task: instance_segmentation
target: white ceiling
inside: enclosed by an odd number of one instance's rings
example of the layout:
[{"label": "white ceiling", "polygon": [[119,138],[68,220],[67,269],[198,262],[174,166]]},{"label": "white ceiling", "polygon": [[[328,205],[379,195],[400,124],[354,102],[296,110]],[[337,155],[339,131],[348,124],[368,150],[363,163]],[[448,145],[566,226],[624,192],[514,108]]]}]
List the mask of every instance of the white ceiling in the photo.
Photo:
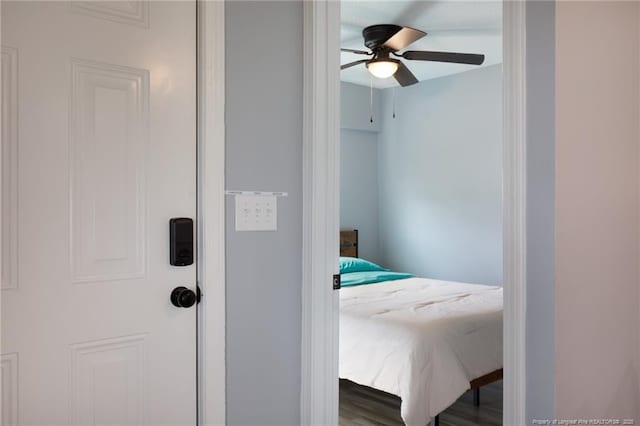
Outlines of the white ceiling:
[{"label": "white ceiling", "polygon": [[[502,1],[467,1],[443,0],[433,1],[415,0],[411,1],[343,0],[341,4],[341,46],[346,48],[365,49],[362,36],[362,29],[369,25],[380,24],[393,24],[412,27],[427,32],[428,35],[409,46],[406,50],[430,50],[485,54],[484,66],[494,65],[502,62]],[[470,65],[403,60],[420,81],[458,73],[479,67]],[[371,83],[371,77],[364,64],[341,71],[341,81],[367,86]],[[373,77],[373,84],[377,89],[398,86],[394,78],[380,79]],[[341,57],[342,64],[365,58],[365,56],[342,52]]]}]

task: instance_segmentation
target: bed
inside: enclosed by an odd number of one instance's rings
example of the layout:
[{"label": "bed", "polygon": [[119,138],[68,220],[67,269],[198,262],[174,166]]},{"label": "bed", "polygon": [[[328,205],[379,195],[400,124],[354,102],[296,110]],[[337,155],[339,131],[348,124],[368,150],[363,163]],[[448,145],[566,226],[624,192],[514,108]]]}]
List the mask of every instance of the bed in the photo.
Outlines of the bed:
[{"label": "bed", "polygon": [[[392,271],[352,271],[342,274],[343,286],[340,291],[340,378],[397,395],[401,398],[401,415],[407,426],[424,426],[468,390],[476,389],[502,378],[502,288],[498,287],[424,279]],[[358,254],[345,249],[357,249],[357,231],[341,231],[341,257]],[[355,263],[363,263],[359,258]]]}]

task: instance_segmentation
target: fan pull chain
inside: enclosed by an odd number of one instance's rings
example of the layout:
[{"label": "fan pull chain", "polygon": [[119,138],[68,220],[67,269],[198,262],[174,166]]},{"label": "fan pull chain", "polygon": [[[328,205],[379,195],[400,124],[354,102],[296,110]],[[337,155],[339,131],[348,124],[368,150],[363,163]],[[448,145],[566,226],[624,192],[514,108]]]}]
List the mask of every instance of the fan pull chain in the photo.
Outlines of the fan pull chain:
[{"label": "fan pull chain", "polygon": [[393,112],[392,116],[395,120],[396,116],[396,87],[393,87]]},{"label": "fan pull chain", "polygon": [[370,123],[373,123],[374,119],[373,121],[373,78],[371,75],[370,82]]}]

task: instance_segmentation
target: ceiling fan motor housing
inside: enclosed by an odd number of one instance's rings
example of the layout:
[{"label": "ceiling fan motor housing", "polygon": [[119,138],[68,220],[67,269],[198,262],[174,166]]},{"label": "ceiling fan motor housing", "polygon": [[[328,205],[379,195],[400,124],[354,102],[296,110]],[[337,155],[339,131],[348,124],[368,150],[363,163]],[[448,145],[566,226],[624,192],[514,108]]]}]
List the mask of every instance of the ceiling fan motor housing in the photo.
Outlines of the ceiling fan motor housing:
[{"label": "ceiling fan motor housing", "polygon": [[379,48],[396,33],[400,31],[403,27],[391,24],[382,24],[376,25],[369,26],[363,29],[364,45],[373,51]]}]

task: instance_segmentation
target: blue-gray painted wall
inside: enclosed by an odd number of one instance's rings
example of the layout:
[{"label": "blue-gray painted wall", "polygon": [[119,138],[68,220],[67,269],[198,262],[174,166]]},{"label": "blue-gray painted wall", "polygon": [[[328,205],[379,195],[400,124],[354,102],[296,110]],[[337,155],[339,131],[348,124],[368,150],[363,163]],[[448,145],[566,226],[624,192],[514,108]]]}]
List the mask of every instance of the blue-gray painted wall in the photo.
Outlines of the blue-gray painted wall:
[{"label": "blue-gray painted wall", "polygon": [[341,109],[340,156],[341,160],[340,175],[340,228],[346,230],[355,229],[359,230],[359,256],[374,262],[381,262],[378,252],[378,133],[380,129],[380,105],[381,95],[380,90],[343,82],[341,86]]},{"label": "blue-gray painted wall", "polygon": [[395,89],[396,115],[393,119],[394,89],[384,89],[382,103],[382,127],[379,136],[379,251],[385,265],[395,270],[407,271],[423,277],[491,285],[502,285],[502,74],[500,64],[445,77],[424,81],[414,86]]},{"label": "blue-gray painted wall", "polygon": [[228,189],[286,191],[289,195],[278,200],[278,232],[236,232],[234,228],[233,199],[227,197],[226,256],[226,309],[227,425],[300,425],[301,327],[302,167],[302,42],[303,4],[296,1],[273,2],[269,1],[244,2],[228,1],[226,5],[226,182]]},{"label": "blue-gray painted wall", "polygon": [[381,92],[380,90],[345,82],[341,82],[341,128],[346,129],[362,131],[379,132],[381,123],[380,110]]},{"label": "blue-gray painted wall", "polygon": [[341,129],[340,135],[341,139],[340,143],[341,147],[340,158],[341,163],[340,178],[340,228],[346,230],[355,229],[359,231],[358,246],[358,256],[377,263],[383,262],[379,255],[378,230],[378,136],[377,132]]},{"label": "blue-gray painted wall", "polygon": [[[341,225],[342,229],[357,228],[360,232],[360,256],[394,269],[412,272],[420,276],[449,280],[502,285],[502,216],[501,193],[502,145],[502,85],[501,66],[497,65],[450,76],[426,81],[410,87],[394,89],[374,90],[374,124],[369,119],[370,88],[342,83],[341,180]],[[392,117],[395,96],[396,118]]]}]

